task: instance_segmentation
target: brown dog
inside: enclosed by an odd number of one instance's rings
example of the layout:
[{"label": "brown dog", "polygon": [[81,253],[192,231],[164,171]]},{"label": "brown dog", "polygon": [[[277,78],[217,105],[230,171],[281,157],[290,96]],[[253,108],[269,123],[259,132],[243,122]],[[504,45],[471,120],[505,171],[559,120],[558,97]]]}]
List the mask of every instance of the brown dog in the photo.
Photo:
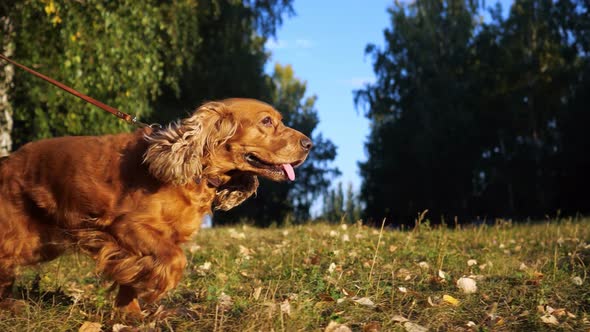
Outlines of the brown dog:
[{"label": "brown dog", "polygon": [[25,145],[0,163],[0,299],[10,294],[17,267],[54,259],[70,247],[78,248],[95,259],[100,272],[120,287],[114,304],[125,311],[140,312],[138,298],[151,303],[177,285],[187,262],[180,245],[199,229],[203,217],[214,209],[229,210],[254,194],[258,186],[257,175],[278,181],[295,179],[294,168],[304,162],[312,146],[311,140],[299,132],[282,124],[280,114],[268,104],[248,99],[229,99],[204,104],[190,117],[162,129],[141,129],[133,133],[92,137],[65,137],[43,140]]}]

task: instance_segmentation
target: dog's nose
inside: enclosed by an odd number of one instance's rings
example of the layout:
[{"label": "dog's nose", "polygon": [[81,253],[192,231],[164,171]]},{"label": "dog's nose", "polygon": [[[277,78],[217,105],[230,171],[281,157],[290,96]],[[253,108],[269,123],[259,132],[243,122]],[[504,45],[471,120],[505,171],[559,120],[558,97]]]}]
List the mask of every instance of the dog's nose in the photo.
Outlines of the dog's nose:
[{"label": "dog's nose", "polygon": [[302,139],[301,139],[300,143],[302,147],[305,151],[309,151],[313,146],[313,145],[312,141],[308,138],[307,137]]}]

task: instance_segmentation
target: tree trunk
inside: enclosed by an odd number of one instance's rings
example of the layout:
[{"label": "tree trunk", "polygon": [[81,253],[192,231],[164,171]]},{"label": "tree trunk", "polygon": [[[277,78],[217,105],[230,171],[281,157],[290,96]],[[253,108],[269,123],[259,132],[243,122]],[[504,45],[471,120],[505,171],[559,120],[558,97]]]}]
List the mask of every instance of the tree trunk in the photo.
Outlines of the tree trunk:
[{"label": "tree trunk", "polygon": [[[5,64],[0,64],[0,157],[7,156],[12,149],[12,145],[11,134],[13,125],[12,110],[12,106],[9,100],[9,92],[13,82],[14,68],[11,64],[3,63]],[[2,36],[0,40],[0,50],[5,56],[10,57],[14,52],[14,44],[12,40],[13,31],[13,27],[9,17],[0,17],[0,31],[2,31]]]}]

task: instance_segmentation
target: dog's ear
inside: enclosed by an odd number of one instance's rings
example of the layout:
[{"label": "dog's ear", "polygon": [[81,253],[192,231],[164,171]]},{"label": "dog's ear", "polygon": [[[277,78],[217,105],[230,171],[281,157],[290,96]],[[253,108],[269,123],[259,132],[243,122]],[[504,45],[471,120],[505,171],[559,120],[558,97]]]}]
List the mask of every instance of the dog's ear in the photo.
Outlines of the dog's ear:
[{"label": "dog's ear", "polygon": [[229,112],[224,104],[217,102],[209,102],[198,108],[193,115],[167,127],[145,136],[149,146],[144,155],[143,161],[147,164],[151,174],[162,182],[176,184],[185,184],[201,176],[204,165],[213,155],[216,148],[223,144],[235,134],[238,125],[231,112]]},{"label": "dog's ear", "polygon": [[256,176],[244,173],[240,173],[231,177],[231,179],[217,190],[213,205],[215,210],[221,210],[226,211],[240,204],[252,195],[255,194],[259,184],[258,180]]}]

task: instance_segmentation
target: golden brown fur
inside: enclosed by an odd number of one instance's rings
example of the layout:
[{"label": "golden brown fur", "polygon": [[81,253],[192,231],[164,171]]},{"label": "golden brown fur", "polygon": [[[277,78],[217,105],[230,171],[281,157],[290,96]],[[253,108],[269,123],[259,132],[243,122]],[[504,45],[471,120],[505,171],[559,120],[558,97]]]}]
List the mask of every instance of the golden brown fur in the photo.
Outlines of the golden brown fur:
[{"label": "golden brown fur", "polygon": [[53,259],[72,246],[89,254],[96,260],[98,271],[118,285],[119,291],[115,301],[117,306],[129,311],[139,311],[139,298],[149,302],[155,301],[179,282],[186,263],[185,255],[179,246],[197,231],[204,215],[210,213],[212,208],[227,210],[240,203],[257,191],[257,175],[280,181],[288,177],[279,165],[286,164],[297,166],[304,161],[311,147],[311,141],[301,133],[283,125],[279,113],[266,103],[247,99],[230,99],[204,104],[191,116],[163,129],[141,129],[133,133],[92,137],[61,137],[27,144],[0,162],[0,299],[9,295],[17,268]]}]

